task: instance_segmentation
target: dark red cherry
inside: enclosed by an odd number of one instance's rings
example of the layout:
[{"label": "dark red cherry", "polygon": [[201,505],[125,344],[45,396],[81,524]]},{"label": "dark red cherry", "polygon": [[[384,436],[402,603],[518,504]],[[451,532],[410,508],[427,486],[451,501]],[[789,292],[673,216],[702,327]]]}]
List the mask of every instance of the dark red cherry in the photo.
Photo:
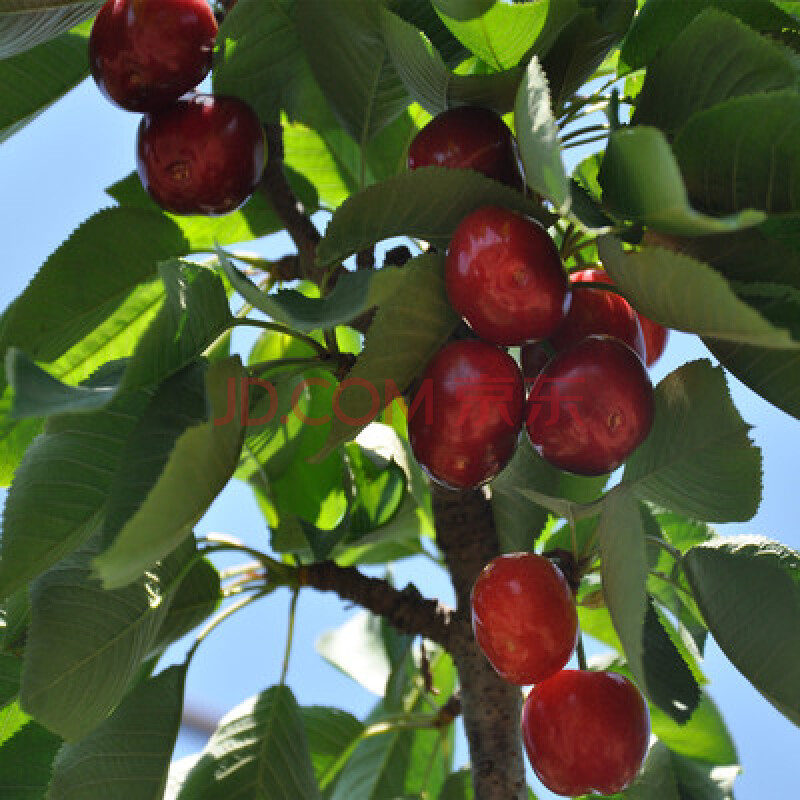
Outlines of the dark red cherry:
[{"label": "dark red cherry", "polygon": [[586,269],[569,274],[570,283],[573,287],[571,307],[563,323],[550,337],[551,343],[556,351],[562,350],[593,334],[601,334],[613,336],[625,342],[644,360],[645,356],[645,344],[637,313],[625,299],[615,293],[601,289],[581,288],[580,284],[584,282],[598,282],[613,284],[612,278],[603,270],[595,269]]},{"label": "dark red cherry", "polygon": [[521,726],[524,744],[531,766],[543,784],[554,793],[570,797],[594,793],[609,795],[623,791],[636,778],[647,752],[650,733],[649,713],[645,701],[636,686],[623,676],[612,672],[564,670],[532,688],[523,707]]},{"label": "dark red cherry", "polygon": [[530,553],[514,553],[497,557],[488,564],[475,581],[471,597],[472,624],[476,640],[495,670],[508,681],[520,685],[537,683],[553,675],[569,661],[577,641],[578,622],[573,594],[562,572],[548,558]]},{"label": "dark red cherry", "polygon": [[558,251],[546,230],[537,222],[507,209],[494,206],[485,206],[463,218],[452,237],[446,259],[446,290],[452,306],[460,313],[478,336],[496,344],[515,345],[549,336],[563,321],[569,307],[570,295],[567,279]]},{"label": "dark red cherry", "polygon": [[254,111],[239,98],[225,96],[194,95],[180,100],[168,108],[145,115],[138,129],[137,144],[137,169],[143,185],[157,203],[166,210],[178,214],[221,215],[235,210],[247,200],[257,185],[263,172],[266,146],[263,129]]},{"label": "dark red cherry", "polygon": [[416,459],[436,481],[451,488],[464,489],[476,487],[494,478],[509,461],[516,447],[524,413],[524,392],[522,376],[514,360],[502,350],[485,342],[474,340],[460,340],[445,346],[428,364],[409,410],[408,430],[410,443]]},{"label": "dark red cherry", "polygon": [[509,128],[495,112],[481,107],[462,106],[448,110],[438,115],[417,133],[409,148],[408,159],[408,169],[430,166],[472,169],[515,188],[522,188],[523,184],[515,140]]},{"label": "dark red cherry", "polygon": [[645,366],[633,350],[616,338],[605,336],[591,336],[555,355],[532,384],[528,400],[526,426],[532,444],[544,459],[561,469],[582,475],[600,475],[616,469],[646,438],[652,426],[654,415],[654,397],[652,385]]},{"label": "dark red cherry", "polygon": [[659,324],[640,314],[637,315],[641,326],[645,344],[646,356],[646,364],[649,368],[660,358],[664,351],[667,344],[669,329]]},{"label": "dark red cherry", "polygon": [[99,88],[112,103],[131,111],[149,111],[169,105],[201,82],[211,67],[217,24],[207,0],[107,0],[95,19],[89,39],[89,60],[92,74]]}]

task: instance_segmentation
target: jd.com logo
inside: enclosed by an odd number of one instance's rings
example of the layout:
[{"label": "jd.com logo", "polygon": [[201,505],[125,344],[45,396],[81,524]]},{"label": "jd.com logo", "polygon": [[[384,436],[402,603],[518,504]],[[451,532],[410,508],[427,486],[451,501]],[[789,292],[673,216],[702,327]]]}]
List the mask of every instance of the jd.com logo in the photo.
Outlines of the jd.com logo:
[{"label": "jd.com logo", "polygon": [[[335,386],[334,382],[321,377],[310,377],[303,380],[294,388],[287,408],[281,410],[279,393],[274,383],[258,378],[247,377],[238,382],[232,378],[228,382],[226,415],[213,419],[216,426],[231,423],[238,412],[245,427],[260,427],[268,424],[278,417],[284,425],[293,417],[303,425],[316,426],[327,425],[334,418],[348,426],[362,427],[375,418],[382,408],[386,406],[386,420],[391,422],[395,399],[403,397],[394,380],[386,379],[381,391],[376,384],[360,377],[349,377],[339,383],[332,396],[331,413],[318,416],[310,416],[303,409],[302,399],[312,387],[329,390]],[[513,399],[513,384],[507,381],[490,379],[477,383],[465,382],[457,388],[454,400],[460,410],[455,424],[480,423],[497,417],[513,426],[509,409]],[[539,391],[539,399],[529,405],[527,422],[531,423],[545,410],[550,411],[544,425],[556,425],[562,412],[566,412],[578,426],[585,427],[578,411],[583,397],[573,394],[560,394],[557,379],[544,379]],[[427,378],[420,385],[407,412],[408,419],[421,412],[427,425],[434,423],[433,383]],[[264,392],[258,406],[268,397],[266,410],[255,417],[251,415],[250,400],[252,386]],[[366,393],[369,400],[368,405],[356,404],[364,412],[355,417],[345,409],[357,406],[348,393]]]}]

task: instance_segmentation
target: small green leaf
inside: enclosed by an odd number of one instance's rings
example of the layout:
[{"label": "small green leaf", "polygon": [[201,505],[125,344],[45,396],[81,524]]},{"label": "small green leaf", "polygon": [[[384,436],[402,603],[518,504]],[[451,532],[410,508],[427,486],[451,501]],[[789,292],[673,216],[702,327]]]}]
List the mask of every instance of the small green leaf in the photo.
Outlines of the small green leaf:
[{"label": "small green leaf", "polygon": [[53,774],[47,800],[96,800],[100,796],[113,797],[117,800],[161,800],[165,786],[171,756],[180,727],[186,669],[185,665],[170,667],[155,677],[143,681],[124,699],[111,716],[80,741],[63,745],[53,765]]},{"label": "small green leaf", "polygon": [[761,494],[761,455],[748,436],[749,427],[732,404],[722,369],[713,367],[706,359],[688,363],[667,376],[658,386],[655,394],[656,408],[654,425],[647,439],[628,459],[622,480],[642,499],[699,520],[724,522],[748,520],[757,512]]},{"label": "small green leaf", "polygon": [[734,97],[798,87],[798,71],[790,51],[772,43],[731,15],[709,8],[697,16],[648,68],[646,80],[637,101],[633,124],[654,126],[672,134],[695,113]]},{"label": "small green leaf", "polygon": [[439,798],[439,800],[474,800],[474,793],[472,783],[472,777],[470,769],[462,769],[449,775],[446,780]]},{"label": "small green leaf", "polygon": [[785,668],[800,659],[800,642],[796,636],[787,635],[787,631],[797,631],[800,620],[800,555],[781,544],[759,537],[718,538],[692,548],[685,556],[684,562],[690,584],[710,631],[720,646],[736,667],[779,711],[800,726],[800,677],[796,671]]},{"label": "small green leaf", "polygon": [[341,261],[353,254],[380,241],[396,236],[406,235],[431,241],[446,242],[465,215],[485,205],[497,205],[542,219],[541,209],[517,191],[471,170],[425,167],[383,181],[351,197],[336,210],[317,251],[318,263],[328,265]]},{"label": "small green leaf", "polygon": [[330,434],[319,457],[324,457],[341,443],[353,438],[389,404],[394,397],[405,391],[435,353],[445,342],[458,323],[458,318],[447,300],[444,284],[444,259],[441,255],[425,254],[412,260],[399,271],[391,293],[386,293],[370,326],[362,352],[358,355],[355,364],[341,383],[334,396],[334,417]]},{"label": "small green leaf", "polygon": [[217,800],[221,796],[257,797],[263,800],[315,800],[319,795],[300,710],[291,691],[286,686],[275,686],[246,701],[223,718],[200,758],[188,774],[177,796],[177,800]]},{"label": "small green leaf", "polygon": [[51,775],[51,764],[61,744],[61,739],[37,723],[31,720],[14,732],[0,747],[0,793],[11,800],[45,800]]},{"label": "small green leaf", "polygon": [[373,463],[363,449],[356,442],[345,445],[346,461],[352,480],[353,497],[349,510],[349,539],[355,539],[387,524],[398,511],[405,496],[406,480],[403,470],[393,462],[379,466]]},{"label": "small green leaf", "polygon": [[4,59],[27,50],[52,39],[93,16],[101,4],[100,0],[15,0],[0,11],[0,59]]},{"label": "small green leaf", "polygon": [[656,230],[673,234],[691,236],[733,231],[758,224],[765,219],[765,215],[748,204],[737,207],[738,213],[727,216],[710,216],[714,206],[704,205],[705,214],[691,207],[682,175],[667,139],[658,129],[644,126],[619,129],[611,135],[599,177],[603,190],[603,201],[617,215],[639,221]]},{"label": "small green leaf", "polygon": [[562,159],[559,141],[559,131],[552,112],[547,78],[535,55],[531,60],[517,94],[514,112],[515,126],[527,182],[530,187],[548,199],[563,212],[568,208],[570,201],[570,186]]},{"label": "small green leaf", "polygon": [[[166,555],[185,539],[233,474],[239,459],[244,433],[238,409],[230,406],[238,395],[239,386],[244,374],[237,356],[209,367],[206,378],[206,391],[211,407],[211,420],[187,429],[178,439],[166,464],[140,505],[119,530],[110,546],[93,561],[95,572],[107,588],[120,587],[139,576],[156,561]],[[136,484],[144,477],[151,482],[153,446],[147,449],[143,443],[151,436],[168,444],[175,431],[174,427],[164,428],[159,409],[154,409],[151,417],[146,411],[141,424],[146,427],[147,435],[141,430],[128,454],[126,471],[120,472],[119,484],[113,485],[108,514],[111,522],[121,519],[121,509],[131,510],[126,482],[138,493],[142,488]],[[114,529],[106,529],[106,537],[112,535]],[[120,502],[116,506],[112,503],[117,497]],[[170,427],[175,424],[167,417]],[[172,413],[181,413],[179,407]]]},{"label": "small green leaf", "polygon": [[641,313],[666,327],[724,340],[771,347],[795,349],[799,346],[788,331],[774,325],[737,294],[726,279],[711,267],[688,256],[661,248],[651,247],[628,253],[624,252],[618,240],[606,235],[599,240],[598,249],[604,266],[631,304]]},{"label": "small green leaf", "polygon": [[785,90],[736,98],[696,114],[679,130],[674,142],[674,151],[692,201],[709,214],[749,214],[748,209],[757,209],[771,213],[782,213],[800,210],[795,188],[800,180],[800,166],[791,138],[785,134],[800,124],[800,93]]}]

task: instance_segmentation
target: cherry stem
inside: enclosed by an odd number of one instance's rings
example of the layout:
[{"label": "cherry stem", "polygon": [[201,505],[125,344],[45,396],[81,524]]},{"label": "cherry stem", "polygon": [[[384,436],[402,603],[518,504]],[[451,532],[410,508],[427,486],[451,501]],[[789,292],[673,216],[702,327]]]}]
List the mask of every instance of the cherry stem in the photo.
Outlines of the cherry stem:
[{"label": "cherry stem", "polygon": [[576,646],[576,653],[580,669],[584,671],[588,670],[588,666],[584,646],[582,635],[579,633]]},{"label": "cherry stem", "polygon": [[681,552],[667,541],[659,537],[647,534],[646,539],[652,542],[667,552],[682,566],[683,560],[683,556]]},{"label": "cherry stem", "polygon": [[562,134],[561,139],[562,148],[565,143],[586,134],[602,131],[607,135],[610,127],[606,124],[595,124],[576,129]]},{"label": "cherry stem", "polygon": [[613,293],[627,300],[624,294],[615,285],[599,281],[575,281],[570,284],[570,288],[573,290],[580,289],[595,289]]},{"label": "cherry stem", "polygon": [[299,587],[293,590],[289,608],[287,637],[280,681],[281,686],[285,685],[289,666],[293,643],[296,615],[296,611],[299,594]]},{"label": "cherry stem", "polygon": [[293,337],[303,342],[313,349],[320,357],[327,358],[330,354],[329,350],[309,335],[294,330],[284,324],[271,321],[249,318],[243,318],[239,319],[235,319],[233,324],[236,326],[246,326],[259,328],[268,331],[280,333]]}]

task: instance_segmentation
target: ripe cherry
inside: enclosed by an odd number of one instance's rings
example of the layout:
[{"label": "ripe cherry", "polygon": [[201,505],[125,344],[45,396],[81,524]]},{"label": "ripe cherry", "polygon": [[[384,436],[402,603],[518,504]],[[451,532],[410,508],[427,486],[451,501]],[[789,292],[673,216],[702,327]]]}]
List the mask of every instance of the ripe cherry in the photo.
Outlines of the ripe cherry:
[{"label": "ripe cherry", "polygon": [[460,313],[479,337],[496,344],[515,345],[549,336],[562,322],[569,307],[570,295],[566,276],[557,250],[546,230],[537,222],[507,209],[486,205],[463,218],[452,237],[446,259],[446,290],[452,306]]},{"label": "ripe cherry", "polygon": [[416,459],[436,481],[448,487],[460,489],[474,488],[494,478],[509,461],[515,449],[524,414],[524,392],[522,376],[514,360],[504,351],[485,342],[474,340],[462,340],[450,343],[435,355],[427,367],[409,410],[408,430],[410,443]]},{"label": "ripe cherry", "polygon": [[534,382],[529,393],[526,426],[531,442],[542,457],[559,468],[581,475],[599,475],[614,470],[645,440],[652,425],[654,414],[653,388],[644,364],[631,349],[616,338],[605,336],[590,336],[553,357]]},{"label": "ripe cherry", "polygon": [[413,169],[428,166],[472,169],[515,188],[521,188],[523,184],[517,153],[516,143],[510,129],[496,113],[486,108],[463,106],[448,110],[438,115],[418,132],[411,144],[408,155],[408,168]]},{"label": "ripe cherry", "polygon": [[[629,346],[644,360],[645,356],[645,344],[637,313],[624,298],[612,292],[600,289],[580,288],[573,289],[571,306],[565,320],[550,338],[551,343],[556,351],[562,350],[593,334],[603,334],[618,337]],[[586,269],[571,273],[569,278],[572,285],[588,282],[599,282],[613,284],[612,278],[603,270],[595,269]]]},{"label": "ripe cherry", "polygon": [[556,794],[573,797],[591,793],[609,795],[622,791],[633,782],[641,767],[648,748],[650,728],[648,708],[638,689],[625,677],[615,673],[564,670],[532,688],[524,704],[521,723],[523,739],[531,766],[543,784]]},{"label": "ripe cherry", "polygon": [[131,111],[150,111],[168,105],[201,82],[211,67],[217,24],[207,0],[107,0],[95,19],[89,39],[89,58],[91,71],[99,88],[112,103]]},{"label": "ripe cherry", "polygon": [[664,351],[667,344],[669,329],[640,314],[638,316],[644,338],[646,354],[646,364],[649,368],[660,358]]},{"label": "ripe cherry", "polygon": [[578,624],[573,594],[562,572],[548,558],[530,553],[513,553],[495,558],[482,570],[473,587],[471,602],[473,631],[480,647],[496,671],[509,682],[521,685],[537,683],[553,675],[567,663],[576,645]]},{"label": "ripe cherry", "polygon": [[180,100],[168,108],[145,115],[138,129],[137,142],[137,169],[143,185],[157,203],[166,210],[178,214],[220,215],[233,211],[246,201],[258,183],[263,172],[266,146],[263,129],[254,111],[238,97],[195,95]]}]

